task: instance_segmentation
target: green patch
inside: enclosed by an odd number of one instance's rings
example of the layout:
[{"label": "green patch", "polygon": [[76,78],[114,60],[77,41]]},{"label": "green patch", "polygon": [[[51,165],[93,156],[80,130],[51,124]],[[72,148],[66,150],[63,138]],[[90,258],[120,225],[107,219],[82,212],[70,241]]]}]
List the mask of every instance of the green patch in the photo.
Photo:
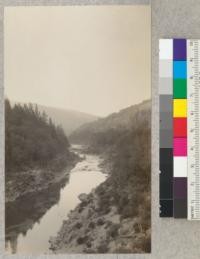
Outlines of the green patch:
[{"label": "green patch", "polygon": [[173,82],[173,95],[175,99],[180,99],[187,98],[187,80],[185,79],[175,79]]}]

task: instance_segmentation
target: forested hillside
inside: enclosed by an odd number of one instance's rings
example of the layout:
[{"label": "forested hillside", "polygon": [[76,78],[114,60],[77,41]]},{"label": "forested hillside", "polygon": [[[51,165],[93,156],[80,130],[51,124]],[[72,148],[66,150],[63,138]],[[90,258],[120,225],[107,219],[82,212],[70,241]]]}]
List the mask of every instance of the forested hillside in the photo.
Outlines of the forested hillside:
[{"label": "forested hillside", "polygon": [[6,189],[6,202],[13,201],[22,196],[31,192],[39,192],[53,184],[62,180],[66,175],[67,170],[69,170],[79,161],[79,157],[70,151],[70,145],[66,136],[63,130],[60,126],[56,126],[52,121],[52,119],[47,116],[45,112],[40,112],[37,105],[27,104],[16,104],[11,107],[9,100],[5,100],[5,167]]},{"label": "forested hillside", "polygon": [[[65,109],[48,106],[32,103],[29,104],[33,107],[34,110],[37,105],[37,109],[41,114],[45,112],[47,116],[51,118],[52,122],[57,125],[62,125],[63,130],[68,137],[73,131],[74,131],[84,124],[89,123],[98,119],[98,117],[94,115],[86,113],[68,109]],[[12,107],[16,104],[20,104],[11,100],[10,101],[11,107]],[[25,104],[21,103],[20,103],[22,107]]]},{"label": "forested hillside", "polygon": [[[113,129],[97,134],[92,143],[93,150],[105,150],[105,156],[110,169],[110,176],[106,181],[98,187],[97,192],[100,198],[101,209],[106,213],[113,204],[117,207],[122,220],[125,219],[138,218],[137,222],[134,226],[130,225],[130,233],[133,229],[145,235],[138,235],[138,240],[132,240],[133,244],[126,248],[120,247],[118,252],[136,252],[138,248],[148,253],[151,249],[150,238],[151,206],[151,142],[150,144],[151,136],[150,128],[151,123],[150,108],[150,101],[136,108],[137,111],[134,115],[132,122],[129,121],[130,128]],[[128,115],[131,111],[127,109],[126,111]]]},{"label": "forested hillside", "polygon": [[5,157],[6,173],[13,171],[24,169],[37,166],[42,167],[46,167],[49,163],[51,161],[56,158],[60,155],[65,156],[69,155],[69,143],[67,138],[64,133],[63,129],[59,126],[55,126],[50,118],[44,113],[39,112],[37,106],[29,105],[24,104],[24,105],[17,104],[11,107],[8,99],[5,102]]},{"label": "forested hillside", "polygon": [[123,135],[124,129],[129,130],[135,126],[142,121],[149,119],[150,111],[150,101],[145,101],[141,103],[127,108],[123,109],[117,113],[113,113],[108,116],[104,118],[101,118],[93,122],[87,123],[83,125],[77,129],[69,136],[70,142],[75,143],[91,144],[98,139],[100,140],[100,144],[105,142],[109,145],[111,144],[106,140],[110,140],[111,134],[114,139],[121,131]]}]

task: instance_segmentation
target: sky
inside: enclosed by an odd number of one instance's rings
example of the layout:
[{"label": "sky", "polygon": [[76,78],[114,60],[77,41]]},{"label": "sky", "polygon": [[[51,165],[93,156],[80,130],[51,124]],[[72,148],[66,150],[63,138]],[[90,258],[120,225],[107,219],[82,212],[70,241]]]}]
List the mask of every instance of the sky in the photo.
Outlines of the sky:
[{"label": "sky", "polygon": [[4,22],[4,82],[5,96],[13,101],[22,102],[30,102],[53,107],[75,110],[101,116],[107,115],[150,98],[151,93],[150,80],[150,44],[151,40],[150,35],[150,6],[122,6],[90,6],[24,7],[6,7]]}]

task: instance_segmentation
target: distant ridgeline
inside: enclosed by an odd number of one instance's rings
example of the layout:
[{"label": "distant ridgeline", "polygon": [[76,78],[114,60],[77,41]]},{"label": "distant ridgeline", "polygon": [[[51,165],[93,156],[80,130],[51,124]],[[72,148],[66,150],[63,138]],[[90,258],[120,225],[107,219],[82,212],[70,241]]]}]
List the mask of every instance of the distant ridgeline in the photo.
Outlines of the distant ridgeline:
[{"label": "distant ridgeline", "polygon": [[117,113],[113,113],[105,118],[100,118],[95,121],[88,123],[84,124],[74,131],[69,137],[70,142],[73,143],[91,145],[95,147],[96,142],[96,148],[104,147],[104,149],[106,145],[108,147],[116,142],[116,140],[120,134],[124,135],[124,131],[129,131],[132,129],[141,128],[142,126],[150,128],[150,105],[151,107],[150,101],[145,101],[139,104],[131,106],[122,110]]},{"label": "distant ridgeline", "polygon": [[37,167],[41,168],[50,166],[53,162],[57,161],[57,165],[63,167],[67,160],[70,155],[69,148],[69,143],[67,138],[64,133],[63,129],[59,126],[55,126],[50,118],[44,113],[39,112],[37,105],[27,104],[15,104],[12,108],[9,101],[6,98],[5,103],[5,166],[7,175],[12,172],[29,169],[33,167]]},{"label": "distant ridgeline", "polygon": [[[151,133],[151,104],[149,100],[142,103],[125,109],[118,113],[112,114],[104,119],[100,119],[94,122],[84,125],[74,132],[70,137],[70,141],[87,144],[89,149],[90,150],[104,155],[107,166],[109,169],[110,177],[96,189],[100,197],[102,213],[108,213],[111,206],[115,204],[122,219],[136,217],[139,219],[137,223],[141,228],[141,232],[147,233],[150,229],[151,207],[151,190],[150,186],[151,180],[151,149],[150,145]],[[145,234],[145,238],[143,250],[148,252],[150,249],[150,236]]]}]

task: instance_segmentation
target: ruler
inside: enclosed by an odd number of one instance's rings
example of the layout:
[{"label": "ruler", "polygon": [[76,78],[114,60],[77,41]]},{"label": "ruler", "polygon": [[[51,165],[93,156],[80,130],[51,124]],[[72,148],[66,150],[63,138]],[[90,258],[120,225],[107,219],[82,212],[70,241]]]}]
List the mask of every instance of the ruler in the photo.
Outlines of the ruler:
[{"label": "ruler", "polygon": [[199,169],[200,159],[200,124],[200,40],[187,40],[187,58],[188,62],[187,69],[187,74],[188,106],[188,126],[187,130],[188,140],[188,171],[187,169],[188,177],[188,220],[200,220],[200,173]]}]

